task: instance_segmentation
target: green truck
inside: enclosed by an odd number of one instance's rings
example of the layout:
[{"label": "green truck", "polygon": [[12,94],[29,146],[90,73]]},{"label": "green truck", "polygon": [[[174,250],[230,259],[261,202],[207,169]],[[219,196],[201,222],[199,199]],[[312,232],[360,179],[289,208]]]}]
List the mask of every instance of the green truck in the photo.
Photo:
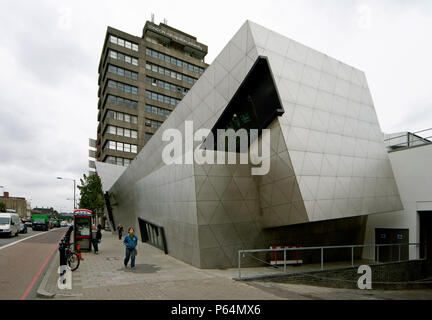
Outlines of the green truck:
[{"label": "green truck", "polygon": [[33,230],[37,230],[48,231],[49,229],[49,216],[47,215],[37,214],[33,214],[31,219],[32,221],[32,228]]}]

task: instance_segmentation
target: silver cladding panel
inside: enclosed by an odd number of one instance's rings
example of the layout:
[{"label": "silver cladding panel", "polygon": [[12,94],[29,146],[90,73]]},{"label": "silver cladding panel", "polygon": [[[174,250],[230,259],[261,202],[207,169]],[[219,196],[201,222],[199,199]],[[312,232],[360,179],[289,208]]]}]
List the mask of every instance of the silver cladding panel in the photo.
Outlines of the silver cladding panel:
[{"label": "silver cladding panel", "polygon": [[[119,204],[113,208],[116,223],[138,227],[137,216],[165,227],[169,254],[196,266],[206,268],[236,265],[238,249],[269,246],[268,232],[263,233],[263,228],[268,228],[399,210],[402,206],[365,76],[363,72],[252,22],[246,21],[131,164],[110,189]],[[184,121],[193,120],[195,130],[202,128],[212,128],[251,67],[259,55],[267,55],[285,112],[271,123],[271,171],[265,176],[250,176],[250,165],[164,165],[161,156],[166,142],[161,142],[164,129],[177,128],[184,134]]]}]

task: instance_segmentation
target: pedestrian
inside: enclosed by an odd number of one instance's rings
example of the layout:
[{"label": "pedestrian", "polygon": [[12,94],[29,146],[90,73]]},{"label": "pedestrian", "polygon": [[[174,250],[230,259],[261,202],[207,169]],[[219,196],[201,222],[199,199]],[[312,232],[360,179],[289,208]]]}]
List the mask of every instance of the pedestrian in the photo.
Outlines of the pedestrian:
[{"label": "pedestrian", "polygon": [[137,238],[134,234],[134,228],[129,226],[128,233],[124,238],[123,242],[126,247],[126,255],[124,261],[125,268],[127,268],[127,265],[129,261],[130,258],[131,260],[131,268],[133,269],[135,266],[135,259],[137,242]]},{"label": "pedestrian", "polygon": [[97,254],[98,254],[98,244],[99,240],[97,235],[98,231],[95,224],[92,225],[91,237],[91,241],[93,245],[94,253]]},{"label": "pedestrian", "polygon": [[98,245],[98,247],[101,242],[102,236],[102,228],[101,224],[98,224],[97,229],[97,235]]},{"label": "pedestrian", "polygon": [[120,241],[122,238],[123,228],[122,224],[118,224],[120,225],[117,227],[119,239]]}]

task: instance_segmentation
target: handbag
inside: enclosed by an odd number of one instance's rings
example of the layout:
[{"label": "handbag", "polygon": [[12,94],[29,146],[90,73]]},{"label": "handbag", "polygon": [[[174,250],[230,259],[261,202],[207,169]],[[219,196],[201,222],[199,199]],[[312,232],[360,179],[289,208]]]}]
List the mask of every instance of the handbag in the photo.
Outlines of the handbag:
[{"label": "handbag", "polygon": [[137,256],[137,249],[135,247],[134,251],[134,255]]}]

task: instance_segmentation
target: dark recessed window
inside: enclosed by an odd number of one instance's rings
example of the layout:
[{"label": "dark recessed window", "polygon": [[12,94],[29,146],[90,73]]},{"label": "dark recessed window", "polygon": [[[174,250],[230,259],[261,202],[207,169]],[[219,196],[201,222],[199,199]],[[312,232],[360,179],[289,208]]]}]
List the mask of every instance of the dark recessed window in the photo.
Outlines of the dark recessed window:
[{"label": "dark recessed window", "polygon": [[[267,57],[259,56],[224,111],[216,123],[212,130],[215,139],[213,149],[216,150],[218,144],[217,129],[232,129],[236,131],[240,129],[246,129],[248,132],[248,148],[252,142],[249,133],[249,129],[258,129],[258,136],[277,116],[281,116],[284,112],[268,61]],[[240,141],[237,139],[236,151],[238,152],[246,150],[240,150]],[[225,141],[225,151],[228,151],[228,143]]]},{"label": "dark recessed window", "polygon": [[146,242],[153,246],[162,250],[163,250],[166,255],[168,252],[164,228],[149,222],[141,218],[138,218],[139,225],[142,241],[142,242]]}]

